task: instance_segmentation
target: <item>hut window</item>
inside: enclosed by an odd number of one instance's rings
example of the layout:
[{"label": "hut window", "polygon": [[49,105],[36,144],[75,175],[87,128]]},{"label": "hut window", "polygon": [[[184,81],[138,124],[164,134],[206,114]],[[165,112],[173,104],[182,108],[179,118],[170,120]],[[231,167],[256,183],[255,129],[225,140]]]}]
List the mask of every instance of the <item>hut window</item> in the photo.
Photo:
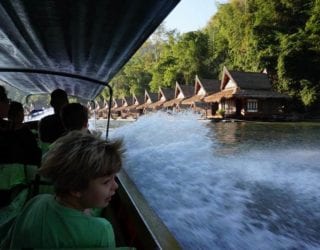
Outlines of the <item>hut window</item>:
[{"label": "hut window", "polygon": [[258,100],[254,99],[248,99],[247,102],[247,112],[258,112]]}]

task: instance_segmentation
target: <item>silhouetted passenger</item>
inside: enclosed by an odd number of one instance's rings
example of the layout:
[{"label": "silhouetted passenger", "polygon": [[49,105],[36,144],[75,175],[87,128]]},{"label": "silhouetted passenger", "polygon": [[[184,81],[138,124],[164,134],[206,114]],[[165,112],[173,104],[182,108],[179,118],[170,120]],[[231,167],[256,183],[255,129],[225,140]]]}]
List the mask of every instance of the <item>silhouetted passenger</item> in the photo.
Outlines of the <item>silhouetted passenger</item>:
[{"label": "silhouetted passenger", "polygon": [[55,195],[44,194],[36,196],[28,202],[16,221],[5,242],[10,244],[2,246],[10,249],[33,248],[106,248],[115,249],[115,244],[114,234],[112,226],[106,219],[94,217],[84,213],[89,208],[103,208],[108,205],[118,186],[115,180],[115,175],[120,169],[122,165],[122,141],[107,142],[92,135],[81,131],[73,131],[54,142],[43,160],[43,164],[39,171],[41,175],[51,180],[55,190]]},{"label": "silhouetted passenger", "polygon": [[41,151],[37,143],[35,135],[31,131],[28,127],[24,126],[23,122],[24,118],[24,112],[22,104],[18,102],[12,101],[9,106],[8,115],[9,129],[2,133],[1,152],[1,163],[19,163],[23,164],[36,165],[40,166],[41,160]]},{"label": "silhouetted passenger", "polygon": [[4,118],[7,118],[9,106],[9,99],[8,99],[6,91],[4,87],[0,85],[0,130],[4,130],[8,129],[9,124],[8,121],[4,120]]},{"label": "silhouetted passenger", "polygon": [[8,119],[10,122],[10,129],[18,129],[23,127],[24,114],[24,110],[22,104],[18,102],[12,101],[9,106],[8,115]]},{"label": "silhouetted passenger", "polygon": [[61,119],[64,126],[67,131],[78,130],[86,130],[88,127],[88,109],[84,106],[79,103],[71,103],[64,106],[61,111]]},{"label": "silhouetted passenger", "polygon": [[39,134],[41,142],[50,143],[54,142],[54,141],[65,133],[65,129],[64,128],[60,117],[60,113],[61,109],[64,105],[68,104],[68,98],[67,94],[64,90],[60,89],[55,89],[51,94],[51,99],[50,104],[54,109],[54,114],[52,115],[47,116],[42,119],[41,120],[39,124]]}]

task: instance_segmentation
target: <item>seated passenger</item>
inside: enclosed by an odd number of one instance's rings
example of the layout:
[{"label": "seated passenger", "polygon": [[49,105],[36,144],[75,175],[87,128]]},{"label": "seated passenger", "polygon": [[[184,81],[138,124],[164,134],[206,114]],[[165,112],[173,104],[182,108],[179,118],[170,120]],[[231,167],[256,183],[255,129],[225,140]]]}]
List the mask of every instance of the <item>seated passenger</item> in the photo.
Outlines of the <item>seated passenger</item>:
[{"label": "seated passenger", "polygon": [[22,104],[18,102],[12,101],[9,106],[8,115],[8,119],[10,122],[10,129],[14,129],[13,130],[22,128],[23,126],[24,114],[24,110]]},{"label": "seated passenger", "polygon": [[2,147],[2,153],[4,157],[2,159],[2,163],[19,163],[24,164],[35,165],[40,166],[41,158],[41,151],[37,143],[35,135],[31,131],[28,127],[23,125],[24,116],[24,112],[22,104],[18,102],[12,101],[10,104],[8,112],[9,129],[2,135],[3,142],[1,143]]},{"label": "seated passenger", "polygon": [[107,142],[90,134],[79,131],[73,131],[55,141],[43,160],[42,166],[39,171],[41,175],[52,180],[55,191],[55,195],[44,194],[36,196],[27,203],[21,214],[17,217],[15,225],[11,229],[6,242],[11,244],[2,247],[19,248],[83,248],[104,247],[115,248],[114,234],[112,226],[106,219],[94,217],[84,213],[88,208],[102,208],[108,205],[118,186],[115,180],[116,173],[120,170],[122,163],[122,141]]},{"label": "seated passenger", "polygon": [[64,105],[68,104],[68,99],[67,94],[64,90],[60,89],[55,89],[51,94],[51,99],[50,104],[54,109],[54,114],[52,115],[47,116],[42,119],[41,120],[39,124],[39,134],[41,142],[50,143],[54,142],[54,141],[65,133],[65,130],[61,121],[60,117],[60,113],[61,109]]},{"label": "seated passenger", "polygon": [[8,129],[8,125],[9,125],[8,121],[4,120],[4,118],[7,118],[8,111],[9,105],[9,100],[7,96],[7,94],[5,89],[1,84],[0,87],[0,130],[4,130]]},{"label": "seated passenger", "polygon": [[60,115],[61,115],[61,119],[65,129],[68,131],[77,130],[87,130],[88,126],[88,112],[87,108],[79,103],[72,103],[65,105],[62,109]]}]

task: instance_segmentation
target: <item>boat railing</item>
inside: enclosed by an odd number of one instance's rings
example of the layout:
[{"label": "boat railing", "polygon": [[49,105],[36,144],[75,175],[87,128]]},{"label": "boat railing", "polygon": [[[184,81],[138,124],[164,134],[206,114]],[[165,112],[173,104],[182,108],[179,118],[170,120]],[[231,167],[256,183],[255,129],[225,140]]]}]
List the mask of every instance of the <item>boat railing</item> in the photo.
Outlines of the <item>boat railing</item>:
[{"label": "boat railing", "polygon": [[[169,230],[159,217],[153,210],[126,172],[123,169],[118,175],[117,179],[119,186],[119,188],[109,207],[104,215],[110,220],[114,227],[117,240],[122,241],[122,238],[129,239],[129,242],[120,242],[118,243],[136,247],[138,249],[181,249],[177,241]],[[120,232],[121,228],[125,228],[127,232]],[[116,221],[115,221],[111,218],[116,218]],[[117,214],[109,214],[112,212]],[[123,235],[117,235],[117,233],[121,234]]]}]

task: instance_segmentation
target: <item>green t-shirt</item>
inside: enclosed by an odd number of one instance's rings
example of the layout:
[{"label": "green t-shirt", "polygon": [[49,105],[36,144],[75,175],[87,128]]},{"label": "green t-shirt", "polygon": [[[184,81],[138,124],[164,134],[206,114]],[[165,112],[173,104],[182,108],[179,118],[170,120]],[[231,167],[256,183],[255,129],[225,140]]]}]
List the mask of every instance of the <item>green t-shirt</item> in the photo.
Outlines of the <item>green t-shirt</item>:
[{"label": "green t-shirt", "polygon": [[15,225],[11,233],[11,248],[78,248],[105,247],[114,248],[115,244],[114,233],[111,225],[106,219],[102,218],[92,217],[74,209],[68,208],[61,205],[55,200],[53,195],[43,194],[35,197],[27,203],[21,214],[17,218]]}]

